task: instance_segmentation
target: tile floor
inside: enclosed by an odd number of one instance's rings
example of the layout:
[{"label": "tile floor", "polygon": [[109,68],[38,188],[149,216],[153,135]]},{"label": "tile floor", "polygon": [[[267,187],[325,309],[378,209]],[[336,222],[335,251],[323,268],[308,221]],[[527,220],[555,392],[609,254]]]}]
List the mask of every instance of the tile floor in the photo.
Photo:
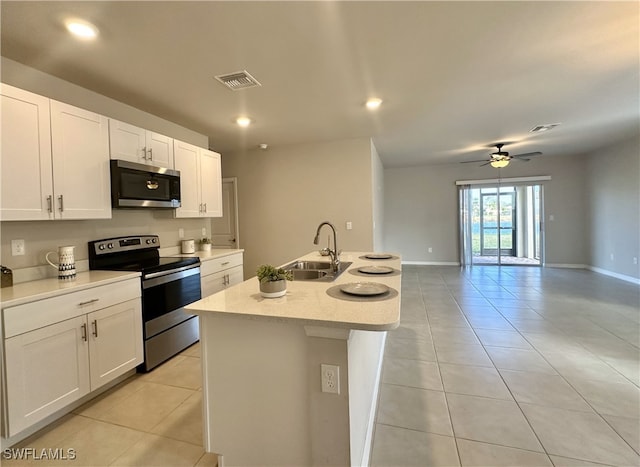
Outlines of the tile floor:
[{"label": "tile floor", "polygon": [[[631,466],[640,466],[640,367],[639,358],[640,326],[640,290],[637,286],[583,270],[477,266],[467,271],[452,267],[404,266],[401,325],[388,336],[371,464],[377,466]],[[74,448],[78,459],[56,463],[77,467],[105,465],[124,466],[212,466],[217,462],[214,455],[203,453],[201,425],[201,389],[199,348],[197,344],[147,375],[136,375],[19,445],[37,448]],[[40,461],[23,462],[3,460],[3,466],[56,464]]]},{"label": "tile floor", "polygon": [[373,466],[636,466],[640,465],[640,289],[634,285],[583,270],[477,266],[467,270],[451,267],[403,266],[401,326],[388,335],[372,459]]}]

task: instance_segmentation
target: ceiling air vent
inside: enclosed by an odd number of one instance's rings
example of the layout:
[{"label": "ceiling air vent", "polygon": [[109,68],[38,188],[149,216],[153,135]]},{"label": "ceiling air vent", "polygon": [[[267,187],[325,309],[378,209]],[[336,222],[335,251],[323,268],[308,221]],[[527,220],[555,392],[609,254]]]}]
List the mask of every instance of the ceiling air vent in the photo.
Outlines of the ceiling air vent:
[{"label": "ceiling air vent", "polygon": [[215,76],[216,79],[223,84],[233,91],[259,86],[261,85],[254,77],[250,75],[247,71],[243,70],[244,71],[235,72],[230,74]]}]

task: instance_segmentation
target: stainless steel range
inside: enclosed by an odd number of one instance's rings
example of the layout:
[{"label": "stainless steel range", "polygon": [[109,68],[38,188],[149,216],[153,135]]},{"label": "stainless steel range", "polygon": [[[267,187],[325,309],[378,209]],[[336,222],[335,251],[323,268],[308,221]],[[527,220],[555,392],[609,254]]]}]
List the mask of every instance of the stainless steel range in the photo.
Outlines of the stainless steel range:
[{"label": "stainless steel range", "polygon": [[144,363],[138,367],[139,371],[148,371],[197,341],[199,337],[197,316],[185,312],[183,307],[201,298],[200,271],[200,262],[198,258],[188,257],[159,257],[159,238],[155,234],[112,238],[88,242],[90,270],[141,271],[142,304],[144,340]]}]

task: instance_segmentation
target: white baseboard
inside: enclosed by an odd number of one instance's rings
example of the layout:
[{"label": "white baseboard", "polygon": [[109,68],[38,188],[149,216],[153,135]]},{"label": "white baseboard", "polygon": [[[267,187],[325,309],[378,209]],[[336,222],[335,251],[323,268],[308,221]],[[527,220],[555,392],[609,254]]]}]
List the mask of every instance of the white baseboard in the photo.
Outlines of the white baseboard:
[{"label": "white baseboard", "polygon": [[584,264],[580,264],[558,263],[547,263],[543,266],[549,268],[562,268],[583,269],[587,269],[590,267]]},{"label": "white baseboard", "polygon": [[416,261],[402,261],[403,266],[404,265],[423,265],[444,266],[460,266],[460,262],[438,262]]},{"label": "white baseboard", "polygon": [[638,285],[640,285],[640,278],[637,278],[630,276],[617,273],[600,268],[592,266],[588,266],[587,269],[597,273],[612,277],[628,282]]}]

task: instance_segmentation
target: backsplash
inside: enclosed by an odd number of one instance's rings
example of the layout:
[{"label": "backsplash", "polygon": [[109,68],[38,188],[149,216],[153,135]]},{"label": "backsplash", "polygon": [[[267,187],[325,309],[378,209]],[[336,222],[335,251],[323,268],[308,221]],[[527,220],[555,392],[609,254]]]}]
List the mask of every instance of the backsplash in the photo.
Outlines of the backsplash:
[{"label": "backsplash", "polygon": [[[74,245],[76,263],[83,266],[88,263],[88,253],[87,242],[94,240],[128,235],[145,234],[159,235],[161,248],[177,247],[180,243],[179,229],[183,229],[185,239],[198,239],[202,237],[202,229],[206,228],[206,236],[211,236],[211,222],[210,218],[174,219],[172,210],[112,210],[112,219],[72,221],[32,221],[0,222],[1,249],[0,264],[15,271],[24,269],[30,277],[35,274],[35,278],[55,275],[56,271],[45,262],[45,254],[50,251],[56,251],[59,245]],[[20,256],[12,256],[11,241],[22,238],[25,242],[25,254]],[[19,272],[14,282],[21,282],[21,273]]]}]

